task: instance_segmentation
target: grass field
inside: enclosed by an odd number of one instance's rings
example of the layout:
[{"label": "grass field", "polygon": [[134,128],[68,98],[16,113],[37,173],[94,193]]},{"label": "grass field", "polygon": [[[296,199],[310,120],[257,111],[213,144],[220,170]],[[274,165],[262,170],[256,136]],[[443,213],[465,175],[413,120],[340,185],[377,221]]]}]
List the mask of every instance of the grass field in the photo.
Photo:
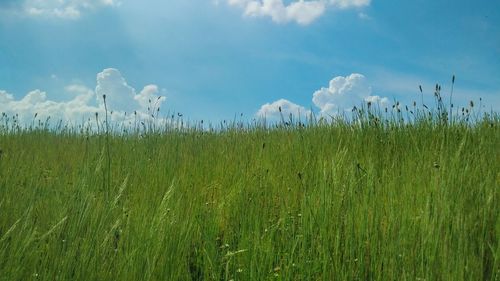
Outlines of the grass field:
[{"label": "grass field", "polygon": [[257,125],[239,130],[235,124],[213,131],[196,129],[120,134],[108,133],[88,134],[69,129],[14,129],[4,125],[0,133],[0,280],[500,280],[500,119],[495,115],[471,122],[441,122],[436,113],[427,119],[424,114],[415,120],[380,113],[374,118],[365,112],[357,120],[328,122],[316,121],[303,126],[297,123],[269,128]]}]

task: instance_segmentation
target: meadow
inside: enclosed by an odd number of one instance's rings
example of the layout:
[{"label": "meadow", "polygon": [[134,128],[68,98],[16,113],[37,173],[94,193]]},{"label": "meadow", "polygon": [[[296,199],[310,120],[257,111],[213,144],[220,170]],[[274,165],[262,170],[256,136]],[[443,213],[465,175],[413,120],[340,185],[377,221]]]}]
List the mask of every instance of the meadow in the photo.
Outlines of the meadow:
[{"label": "meadow", "polygon": [[203,129],[196,125],[133,130],[119,133],[108,129],[93,133],[77,127],[15,126],[3,115],[0,132],[0,280],[377,280],[500,280],[500,154],[500,117],[494,113],[473,117],[473,104],[454,119],[448,120],[447,110],[439,107],[434,111],[396,105],[386,111],[365,106],[354,110],[352,117],[331,119],[311,118],[303,123],[285,116],[276,124],[230,122],[213,129]]}]

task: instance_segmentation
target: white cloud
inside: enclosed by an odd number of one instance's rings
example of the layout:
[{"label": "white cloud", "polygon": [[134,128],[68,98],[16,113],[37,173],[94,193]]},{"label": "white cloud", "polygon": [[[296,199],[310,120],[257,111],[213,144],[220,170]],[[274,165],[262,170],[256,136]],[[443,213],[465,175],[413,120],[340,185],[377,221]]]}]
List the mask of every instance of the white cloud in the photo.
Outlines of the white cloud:
[{"label": "white cloud", "polygon": [[282,23],[286,23],[292,21],[305,25],[309,24],[324,13],[326,6],[323,1],[307,1],[309,2],[300,1],[285,5],[282,0],[262,0],[264,2],[252,1],[247,4],[245,10],[245,15],[254,17],[263,16],[270,16],[275,22]]},{"label": "white cloud", "polygon": [[22,15],[22,14],[35,17],[43,17],[67,19],[77,19],[81,17],[83,12],[105,7],[115,7],[121,4],[118,0],[23,0],[19,1],[7,1],[7,4],[0,3],[0,13],[2,10],[6,10],[11,14]]},{"label": "white cloud", "polygon": [[[360,74],[355,73],[345,77],[341,76],[335,77],[331,80],[328,87],[322,88],[314,92],[312,99],[315,106],[319,108],[321,115],[335,115],[344,111],[348,111],[364,102],[370,102],[381,106],[386,106],[390,103],[389,98],[372,95],[372,89],[368,84],[365,77]],[[283,111],[287,110],[286,117],[289,110],[293,113],[299,111],[303,113],[311,113],[307,111],[302,106],[292,103],[284,99],[281,99],[275,102],[264,104],[257,113],[256,115],[260,117],[269,115],[274,116],[279,115],[278,107],[281,106]]]},{"label": "white cloud", "polygon": [[362,101],[369,101],[373,103],[388,104],[389,99],[371,95],[372,91],[371,87],[368,84],[365,77],[361,74],[355,73],[345,77],[341,76],[333,78],[330,82],[328,87],[317,90],[313,95],[313,103],[320,109],[321,113],[328,114],[335,114],[345,110],[349,110],[354,106],[358,105]]},{"label": "white cloud", "polygon": [[371,2],[371,0],[329,0],[330,4],[336,7],[341,9],[358,8],[369,6]]},{"label": "white cloud", "polygon": [[71,100],[66,102],[56,102],[47,99],[47,94],[39,90],[35,90],[30,92],[20,100],[15,100],[13,96],[4,91],[0,91],[0,111],[10,116],[18,115],[20,123],[28,123],[34,120],[35,113],[40,121],[48,118],[55,119],[69,120],[76,122],[81,121],[88,116],[101,111],[101,109],[91,105],[90,102],[94,96],[92,91],[82,86],[73,85],[66,88],[66,92],[78,95]]},{"label": "white cloud", "polygon": [[267,103],[261,106],[261,107],[256,114],[257,117],[263,118],[274,121],[281,120],[281,117],[283,117],[285,121],[289,119],[291,113],[294,119],[299,117],[303,120],[311,113],[303,107],[285,99],[281,99],[271,103]]},{"label": "white cloud", "polygon": [[103,95],[107,95],[107,106],[112,110],[121,110],[130,112],[134,109],[134,104],[129,101],[133,100],[136,93],[135,89],[128,85],[124,78],[121,74],[117,69],[110,68],[104,70],[97,74],[97,85],[95,91],[97,95],[97,99],[101,106],[103,103]]},{"label": "white cloud", "polygon": [[[146,85],[141,92],[137,93],[133,88],[128,85],[126,81],[118,70],[110,68],[104,70],[97,75],[97,85],[94,91],[82,85],[70,85],[65,88],[65,93],[74,98],[67,101],[63,101],[59,102],[48,99],[47,94],[40,90],[31,91],[27,95],[17,101],[13,95],[1,90],[0,91],[0,111],[10,116],[18,115],[20,122],[25,124],[31,122],[36,114],[38,120],[44,120],[49,117],[53,120],[63,120],[64,122],[81,123],[89,119],[94,120],[96,111],[101,117],[105,112],[102,95],[106,94],[106,104],[109,112],[113,111],[111,119],[117,122],[123,122],[135,117],[132,113],[136,111],[140,119],[144,119],[149,118],[151,112],[161,106],[165,98],[158,95],[160,91],[156,85]],[[148,110],[149,104],[150,99],[152,107]]]},{"label": "white cloud", "polygon": [[267,16],[272,18],[272,20],[278,23],[282,23],[295,22],[302,25],[308,25],[324,14],[328,6],[339,9],[359,8],[364,7],[369,5],[371,0],[312,0],[308,1],[302,0],[294,1],[288,4],[287,4],[282,0],[227,0],[228,4],[242,8],[245,16],[256,17],[262,17]]},{"label": "white cloud", "polygon": [[158,86],[154,85],[146,85],[140,93],[134,96],[134,100],[136,100],[140,106],[140,108],[142,111],[150,109],[151,110],[158,107],[165,99],[165,97],[158,96],[159,91]]}]

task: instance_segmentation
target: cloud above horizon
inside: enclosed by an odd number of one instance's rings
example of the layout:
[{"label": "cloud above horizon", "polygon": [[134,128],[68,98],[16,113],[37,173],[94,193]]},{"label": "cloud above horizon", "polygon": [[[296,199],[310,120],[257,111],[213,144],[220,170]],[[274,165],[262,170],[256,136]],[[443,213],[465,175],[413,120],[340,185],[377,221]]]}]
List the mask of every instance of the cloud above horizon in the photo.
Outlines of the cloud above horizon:
[{"label": "cloud above horizon", "polygon": [[304,107],[294,103],[285,99],[281,99],[271,103],[267,103],[261,106],[256,115],[261,118],[265,118],[269,120],[280,120],[282,117],[285,121],[290,119],[290,114],[294,118],[299,118],[305,120],[309,116],[311,112]]},{"label": "cloud above horizon", "polygon": [[322,114],[328,114],[332,115],[346,110],[350,110],[362,101],[371,102],[375,104],[387,105],[390,102],[388,98],[372,95],[372,89],[364,75],[356,73],[350,75],[345,77],[341,76],[334,77],[329,83],[329,87],[324,87],[314,92],[312,100],[315,106],[317,106]]},{"label": "cloud above horizon", "polygon": [[[372,95],[372,88],[368,83],[365,76],[356,72],[348,76],[337,76],[330,80],[328,87],[323,87],[312,94],[312,102],[319,110],[320,115],[336,115],[345,111],[349,111],[355,106],[363,102],[370,102],[384,106],[389,105],[389,99],[385,97],[381,97],[377,95]],[[299,112],[302,114],[311,112],[306,110],[303,106],[293,103],[285,99],[280,100],[262,105],[255,115],[258,117],[272,118],[279,121],[279,107],[287,109],[287,114],[291,113],[295,115]]]},{"label": "cloud above horizon", "polygon": [[61,120],[65,122],[70,122],[83,123],[90,119],[94,119],[96,113],[102,116],[105,112],[103,95],[106,95],[106,103],[109,113],[113,112],[110,116],[113,121],[122,122],[126,121],[131,118],[135,110],[140,119],[148,119],[152,111],[160,107],[165,100],[165,97],[160,96],[160,91],[157,85],[147,85],[139,92],[127,84],[126,80],[117,69],[112,68],[108,68],[97,74],[96,85],[95,91],[83,85],[70,85],[65,88],[65,93],[73,98],[67,101],[61,101],[59,102],[49,99],[47,93],[38,89],[31,91],[22,98],[17,101],[13,95],[0,89],[0,112],[4,113],[8,116],[12,116],[17,115],[20,122],[25,124],[31,122],[36,116],[38,120],[45,120],[50,117],[51,120]]},{"label": "cloud above horizon", "polygon": [[104,7],[117,7],[122,3],[118,0],[69,0],[65,1],[57,0],[46,0],[42,1],[38,0],[30,0],[16,1],[8,0],[0,3],[0,11],[5,10],[12,11],[18,14],[26,15],[36,17],[42,17],[66,19],[75,20],[80,18],[84,12]]},{"label": "cloud above horizon", "polygon": [[275,23],[282,23],[295,22],[301,25],[308,25],[323,15],[328,7],[332,7],[341,10],[353,8],[362,8],[370,5],[371,0],[315,0],[307,1],[303,0],[293,1],[287,4],[282,0],[226,0],[229,5],[238,7],[244,10],[244,15],[250,17],[270,17]]}]

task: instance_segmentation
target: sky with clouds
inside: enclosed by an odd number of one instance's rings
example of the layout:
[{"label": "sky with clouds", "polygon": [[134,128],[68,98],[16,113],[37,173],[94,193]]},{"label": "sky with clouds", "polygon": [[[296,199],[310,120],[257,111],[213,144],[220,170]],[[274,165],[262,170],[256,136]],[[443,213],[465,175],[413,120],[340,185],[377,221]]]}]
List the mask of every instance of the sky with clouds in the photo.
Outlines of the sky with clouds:
[{"label": "sky with clouds", "polygon": [[500,2],[486,0],[470,1],[420,0],[416,1],[376,0],[221,0],[192,1],[178,0],[2,0],[0,6],[0,112],[19,115],[23,120],[31,120],[33,115],[79,122],[104,111],[102,95],[106,93],[108,106],[114,111],[114,118],[127,118],[133,111],[146,117],[154,107],[160,107],[163,114],[182,112],[187,119],[217,121],[243,115],[250,119],[258,116],[277,117],[280,106],[285,113],[302,114],[333,114],[347,110],[364,101],[386,104],[396,100],[409,104],[420,99],[419,84],[423,88],[426,100],[431,103],[434,85],[441,83],[444,95],[449,93],[452,75],[456,75],[454,98],[457,105],[481,98],[487,108],[500,111]]}]

